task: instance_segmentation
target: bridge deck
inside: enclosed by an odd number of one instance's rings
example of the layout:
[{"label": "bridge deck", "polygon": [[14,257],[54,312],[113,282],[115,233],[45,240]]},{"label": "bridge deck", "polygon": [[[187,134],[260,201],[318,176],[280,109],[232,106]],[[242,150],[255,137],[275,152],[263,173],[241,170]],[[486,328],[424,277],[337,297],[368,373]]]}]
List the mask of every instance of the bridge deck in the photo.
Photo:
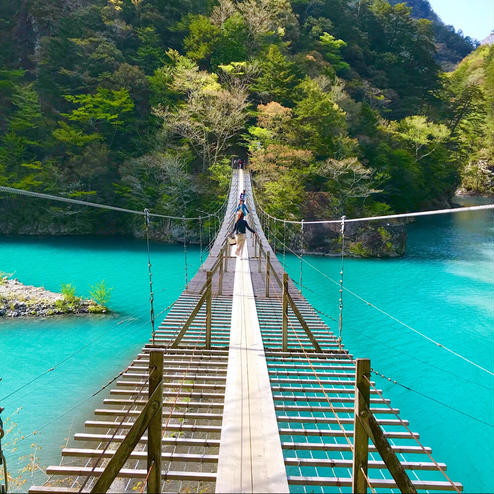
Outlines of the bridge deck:
[{"label": "bridge deck", "polygon": [[[249,176],[237,171],[233,178],[225,219],[208,258],[157,329],[154,344],[151,339],[125,370],[93,419],[86,422],[86,432],[74,435],[74,445],[62,449],[62,463],[46,470],[52,477],[42,486],[32,486],[29,492],[88,492],[142,409],[147,398],[149,351],[160,347],[164,353],[164,406],[162,422],[162,492],[351,492],[355,373],[355,361],[290,279],[289,290],[298,309],[320,345],[321,351],[317,353],[292,310],[288,311],[288,352],[281,351],[282,293],[275,276],[271,276],[269,297],[266,296],[266,260],[254,258],[253,237],[249,235],[242,259],[230,258],[224,275],[222,296],[218,295],[218,276],[213,277],[212,349],[204,349],[206,312],[204,305],[176,349],[170,347],[198,300],[206,279],[206,271],[213,266],[232,227],[239,191],[245,188],[248,199],[252,197]],[[438,469],[446,470],[446,465],[429,460],[430,449],[417,444],[418,434],[410,431],[408,422],[395,416],[398,411],[376,389],[371,389],[371,409],[417,490],[461,491],[461,484],[452,485]],[[134,492],[143,490],[147,472],[145,434],[110,489],[114,492]],[[372,443],[369,447],[369,481],[376,492],[397,492],[396,485]],[[251,225],[257,231],[264,250],[270,252],[273,269],[280,280],[284,271],[264,235],[252,201],[248,201]]]}]

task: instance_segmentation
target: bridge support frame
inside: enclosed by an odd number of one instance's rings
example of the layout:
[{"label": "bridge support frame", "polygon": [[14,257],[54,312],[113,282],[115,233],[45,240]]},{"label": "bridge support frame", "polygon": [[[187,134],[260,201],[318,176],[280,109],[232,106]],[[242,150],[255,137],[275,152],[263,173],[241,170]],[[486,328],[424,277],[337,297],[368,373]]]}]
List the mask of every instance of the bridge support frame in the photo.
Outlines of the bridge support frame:
[{"label": "bridge support frame", "polygon": [[282,349],[284,353],[288,351],[288,291],[288,274],[283,272],[282,299]]},{"label": "bridge support frame", "polygon": [[91,489],[91,494],[106,493],[133,451],[144,433],[148,430],[148,469],[153,465],[148,479],[147,490],[148,494],[161,492],[161,438],[163,394],[162,385],[163,361],[163,353],[159,351],[151,351],[150,360],[150,366],[149,397],[147,402],[136,420],[99,477]]},{"label": "bridge support frame", "polygon": [[212,271],[207,271],[207,279],[206,283],[207,285],[205,295],[206,293],[206,348],[209,349],[211,348],[211,336],[212,314],[212,275],[213,275]]},{"label": "bridge support frame", "polygon": [[265,293],[266,297],[269,297],[270,273],[271,264],[270,261],[270,253],[268,250],[265,254],[266,258],[266,264],[265,285]]},{"label": "bridge support frame", "polygon": [[370,409],[370,359],[357,359],[356,364],[355,399],[354,434],[353,463],[352,492],[359,494],[367,492],[367,483],[368,443],[370,437],[377,450],[401,492],[407,494],[417,494],[416,489],[389,443],[376,419]]}]

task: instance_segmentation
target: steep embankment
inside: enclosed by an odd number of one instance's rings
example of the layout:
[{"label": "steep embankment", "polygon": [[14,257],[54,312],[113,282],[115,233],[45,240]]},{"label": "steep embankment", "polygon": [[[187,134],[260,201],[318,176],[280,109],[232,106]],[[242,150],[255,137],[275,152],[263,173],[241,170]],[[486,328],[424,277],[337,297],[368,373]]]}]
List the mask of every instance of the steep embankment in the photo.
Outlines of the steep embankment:
[{"label": "steep embankment", "polygon": [[463,100],[464,113],[470,113],[471,117],[458,122],[454,129],[454,134],[459,147],[464,150],[464,165],[461,175],[461,186],[460,191],[466,193],[494,194],[494,72],[493,68],[494,60],[494,46],[485,44],[479,47],[459,64],[456,70],[449,75],[456,98]]}]

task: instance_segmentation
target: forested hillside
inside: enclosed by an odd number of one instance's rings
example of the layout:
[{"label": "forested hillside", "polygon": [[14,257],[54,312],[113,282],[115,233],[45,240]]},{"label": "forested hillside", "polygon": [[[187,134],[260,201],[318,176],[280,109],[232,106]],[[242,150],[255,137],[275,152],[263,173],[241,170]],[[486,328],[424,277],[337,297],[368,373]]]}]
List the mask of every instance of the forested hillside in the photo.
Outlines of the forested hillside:
[{"label": "forested hillside", "polygon": [[452,133],[458,143],[458,147],[464,155],[464,161],[465,165],[462,170],[462,187],[465,191],[478,192],[485,194],[494,194],[494,45],[482,45],[473,53],[464,59],[453,73],[449,74],[450,83],[454,94],[461,94],[463,101],[462,105],[473,108],[472,115],[476,117],[464,120],[457,117],[457,123],[453,121],[453,128]]},{"label": "forested hillside", "polygon": [[[320,218],[401,212],[446,204],[460,183],[462,168],[473,148],[467,132],[486,116],[486,91],[476,82],[461,83],[461,77],[445,76],[438,65],[434,27],[429,20],[414,19],[405,3],[392,6],[385,0],[218,0],[28,0],[0,3],[0,184],[139,209],[148,207],[157,212],[190,215],[219,207],[227,190],[230,154],[248,157],[265,209],[281,217]],[[3,232],[44,233],[133,232],[132,220],[116,215],[70,208],[4,196],[1,206],[6,213],[0,221]],[[475,135],[477,150],[486,135]]]},{"label": "forested hillside", "polygon": [[[411,7],[413,17],[419,19],[423,18],[431,21],[436,43],[437,52],[436,59],[440,64],[442,69],[446,71],[450,71],[454,69],[459,62],[478,46],[478,42],[463,34],[461,31],[456,31],[454,26],[444,24],[444,23],[433,10],[428,0],[405,0],[407,6]],[[394,5],[401,2],[399,0],[391,0],[390,3]]]}]

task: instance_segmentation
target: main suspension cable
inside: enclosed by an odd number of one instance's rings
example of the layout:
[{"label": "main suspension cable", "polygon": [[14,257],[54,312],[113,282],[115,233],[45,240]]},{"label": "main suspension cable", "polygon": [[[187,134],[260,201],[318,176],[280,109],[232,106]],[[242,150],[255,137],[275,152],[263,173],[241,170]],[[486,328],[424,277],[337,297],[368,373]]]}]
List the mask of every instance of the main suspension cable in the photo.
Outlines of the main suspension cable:
[{"label": "main suspension cable", "polygon": [[[344,291],[350,294],[362,302],[401,325],[427,340],[437,346],[477,368],[490,375],[494,376],[494,372],[493,372],[452,349],[430,337],[389,313],[375,304],[365,299],[353,291],[346,287],[342,287]],[[307,265],[334,284],[339,286],[339,282],[329,276],[304,258],[303,261]],[[287,250],[300,259],[303,259],[297,253],[287,246]]]}]

